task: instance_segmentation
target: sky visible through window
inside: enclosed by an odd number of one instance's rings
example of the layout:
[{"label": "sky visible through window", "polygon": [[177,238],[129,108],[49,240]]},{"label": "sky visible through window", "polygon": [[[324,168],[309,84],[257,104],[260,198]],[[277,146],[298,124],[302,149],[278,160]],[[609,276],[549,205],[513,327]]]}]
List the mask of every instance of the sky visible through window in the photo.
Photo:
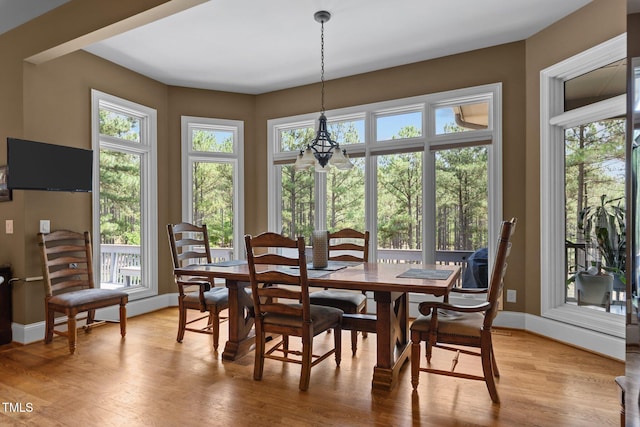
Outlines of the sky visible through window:
[{"label": "sky visible through window", "polygon": [[[377,137],[378,141],[390,140],[396,134],[396,130],[406,126],[413,126],[418,129],[422,129],[422,115],[416,112],[415,114],[404,114],[385,116],[383,120],[378,120]],[[454,116],[452,108],[438,108],[436,111],[436,130],[435,134],[439,135],[444,133],[444,126],[447,124],[454,124],[455,122]]]}]

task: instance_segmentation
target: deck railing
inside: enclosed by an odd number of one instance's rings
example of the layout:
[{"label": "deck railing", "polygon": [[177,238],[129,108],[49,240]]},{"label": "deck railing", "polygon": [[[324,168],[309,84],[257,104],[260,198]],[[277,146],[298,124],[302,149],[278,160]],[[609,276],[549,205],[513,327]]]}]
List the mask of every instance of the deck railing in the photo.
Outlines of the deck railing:
[{"label": "deck railing", "polygon": [[[140,285],[140,246],[134,245],[102,244],[101,249],[100,278],[101,283],[106,283],[123,286]],[[386,249],[381,248],[377,250],[378,262],[393,263],[420,263],[422,259],[422,250]],[[464,271],[468,257],[474,252],[470,251],[457,251],[436,251],[436,263],[446,265],[459,265]],[[213,263],[233,259],[233,248],[211,248]],[[308,248],[308,256],[311,257],[311,248]],[[461,285],[461,279],[457,285]]]},{"label": "deck railing", "polygon": [[[140,246],[132,245],[101,244],[100,282],[114,285],[127,286],[134,286],[140,284]],[[218,262],[228,260],[233,257],[233,248],[211,248],[213,262]],[[170,259],[166,261],[170,262]]]},{"label": "deck railing", "polygon": [[[435,257],[436,264],[445,265],[457,265],[461,267],[461,273],[455,285],[457,287],[461,287],[463,274],[467,266],[467,260],[474,251],[450,250],[436,250]],[[384,249],[380,248],[377,250],[378,256],[378,262],[397,263],[418,263],[422,262],[422,250]]]}]

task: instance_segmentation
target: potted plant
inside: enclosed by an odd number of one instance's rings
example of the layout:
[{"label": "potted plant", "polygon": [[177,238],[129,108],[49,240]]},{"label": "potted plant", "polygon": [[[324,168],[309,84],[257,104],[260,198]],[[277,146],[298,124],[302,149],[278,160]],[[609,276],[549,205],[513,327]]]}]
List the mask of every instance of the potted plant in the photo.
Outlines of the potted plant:
[{"label": "potted plant", "polygon": [[578,220],[578,229],[583,231],[585,242],[594,244],[600,256],[600,262],[596,261],[595,265],[599,274],[603,270],[610,273],[623,284],[626,284],[625,274],[626,270],[626,238],[625,209],[620,204],[623,197],[607,200],[606,195],[602,195],[598,206],[588,206],[580,212]]},{"label": "potted plant", "polygon": [[[578,230],[583,232],[588,255],[590,248],[596,252],[586,266],[571,277],[568,282],[575,281],[577,292],[581,289],[583,293],[595,294],[584,290],[588,286],[592,288],[597,287],[604,293],[609,292],[614,289],[623,291],[626,287],[626,238],[625,211],[621,203],[622,197],[608,200],[606,195],[601,195],[599,205],[585,207],[579,214],[578,221]],[[596,298],[598,305],[605,304],[609,296],[604,303],[602,298]],[[577,295],[579,300],[581,295]]]}]

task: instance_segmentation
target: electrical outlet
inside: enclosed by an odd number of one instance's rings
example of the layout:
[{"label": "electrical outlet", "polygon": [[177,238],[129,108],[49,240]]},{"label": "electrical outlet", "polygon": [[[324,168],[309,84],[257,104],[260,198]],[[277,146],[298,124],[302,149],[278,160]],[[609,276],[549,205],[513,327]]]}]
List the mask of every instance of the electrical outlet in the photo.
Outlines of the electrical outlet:
[{"label": "electrical outlet", "polygon": [[41,233],[50,233],[50,220],[40,220],[40,225],[39,229]]},{"label": "electrical outlet", "polygon": [[507,302],[512,303],[516,303],[517,297],[517,291],[513,289],[507,289]]},{"label": "electrical outlet", "polygon": [[13,220],[5,220],[5,230],[6,234],[13,234]]}]

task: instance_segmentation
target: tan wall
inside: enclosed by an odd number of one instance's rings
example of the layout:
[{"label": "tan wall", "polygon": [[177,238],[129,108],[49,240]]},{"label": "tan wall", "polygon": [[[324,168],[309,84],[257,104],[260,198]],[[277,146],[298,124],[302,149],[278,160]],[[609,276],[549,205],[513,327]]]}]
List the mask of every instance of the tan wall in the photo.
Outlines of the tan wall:
[{"label": "tan wall", "polygon": [[595,0],[588,5],[526,40],[526,152],[526,183],[524,189],[527,216],[526,223],[520,224],[517,233],[521,231],[525,233],[525,245],[526,260],[524,275],[526,294],[526,303],[524,312],[540,315],[540,251],[540,108],[540,71],[552,65],[619,35],[626,31],[626,0]]},{"label": "tan wall", "polygon": [[[169,162],[167,145],[168,133],[167,87],[164,85],[81,51],[39,65],[25,64],[24,77],[24,137],[33,140],[82,148],[91,148],[91,88],[157,109],[158,118],[158,169],[163,172]],[[90,193],[76,193],[33,191],[15,191],[23,194],[25,205],[24,220],[25,276],[41,276],[41,266],[36,238],[40,219],[50,219],[52,229],[92,230],[92,197]],[[26,323],[42,320],[43,309],[39,303],[34,305],[32,301],[42,301],[43,295],[39,281],[26,286],[22,284],[16,285],[16,290],[26,288],[24,298],[16,298],[15,317],[23,316]],[[170,177],[165,173],[160,173],[158,179],[158,224],[166,224],[169,201],[166,189]],[[168,281],[163,278],[159,283],[160,293],[167,293]],[[164,245],[160,245],[160,256],[169,257]]]},{"label": "tan wall", "polygon": [[[524,53],[524,41],[494,47],[331,81],[326,83],[325,94],[326,109],[330,109],[414,96],[498,82],[503,82],[503,123],[504,217],[516,217],[525,223],[525,202],[522,190],[525,180],[525,152]],[[247,200],[257,200],[256,211],[262,214],[254,222],[247,216],[247,232],[253,233],[265,230],[267,225],[267,178],[266,151],[267,137],[266,120],[268,119],[317,111],[320,95],[320,85],[309,85],[258,96],[256,115],[257,130],[254,146],[247,150],[253,152],[258,162],[252,165],[257,174],[254,180],[256,187],[247,189]],[[518,230],[514,240],[515,248],[511,256],[508,277],[508,287],[518,290],[518,295],[524,295],[524,228]],[[517,304],[507,303],[506,310],[522,311],[525,299],[521,298]]]},{"label": "tan wall", "polygon": [[[0,165],[6,160],[6,135],[86,148],[90,147],[90,87],[158,109],[159,265],[169,258],[165,237],[165,223],[180,220],[180,115],[188,115],[245,120],[245,230],[252,234],[266,229],[267,219],[266,119],[318,111],[320,87],[316,84],[256,96],[168,87],[83,52],[73,53],[36,66],[23,62],[23,58],[55,45],[44,29],[73,27],[73,31],[65,30],[61,40],[69,39],[133,12],[126,0],[108,3],[123,13],[77,20],[77,11],[85,10],[86,4],[103,5],[100,0],[72,0],[65,8],[40,23],[36,22],[0,37],[0,53],[3,58],[0,77]],[[326,91],[327,109],[331,109],[497,82],[503,82],[504,217],[515,216],[519,219],[506,287],[518,290],[518,303],[504,306],[508,310],[538,314],[540,305],[539,266],[539,169],[538,76],[541,69],[624,31],[624,0],[595,0],[582,10],[528,40],[327,82]],[[0,225],[7,219],[14,219],[15,235],[6,235],[0,226],[0,263],[11,262],[17,275],[39,275],[40,269],[35,240],[39,219],[51,219],[53,228],[91,228],[91,195],[14,191],[14,201],[0,204]],[[40,283],[16,284],[14,292],[14,321],[22,325],[43,320],[42,293]],[[169,266],[160,270],[159,288],[161,293],[175,291]],[[140,10],[155,4],[180,3],[146,0]]]},{"label": "tan wall", "polygon": [[[63,51],[71,52],[100,37],[123,30],[123,20],[132,25],[141,25],[198,3],[203,0],[143,0],[132,2],[125,0],[73,0],[53,11],[0,36],[0,55],[2,59],[0,76],[0,164],[6,163],[6,137],[11,136],[86,148],[90,148],[90,87],[158,108],[160,149],[158,158],[160,165],[168,163],[166,144],[167,136],[167,90],[165,86],[82,52],[74,53],[36,65],[23,61],[33,55],[43,54],[53,59]],[[87,194],[73,194],[33,191],[13,191],[13,201],[0,204],[0,263],[11,263],[14,277],[39,276],[41,271],[35,238],[39,219],[50,219],[53,228],[91,228],[91,196]],[[27,324],[43,320],[44,316],[42,287],[40,282],[19,282],[14,285],[13,298],[13,322]],[[161,191],[159,197],[159,222],[166,223],[168,200],[166,194]],[[14,219],[14,234],[5,234],[4,223],[6,219]],[[171,280],[162,277],[160,285],[161,292],[167,292]],[[166,188],[169,177],[160,175],[159,188]]]},{"label": "tan wall", "polygon": [[635,13],[627,16],[627,20],[628,36],[627,40],[628,56],[631,58],[636,57],[640,57],[640,13]]},{"label": "tan wall", "polygon": [[[167,208],[167,221],[160,223],[163,228],[168,223],[180,222],[182,218],[181,186],[181,116],[187,116],[219,118],[244,121],[244,130],[245,148],[255,139],[254,122],[253,118],[255,114],[255,96],[215,91],[209,91],[177,87],[169,87],[169,120],[168,163],[165,173],[169,178],[168,189],[170,195],[170,202]],[[173,281],[173,275],[165,227],[158,238],[161,248],[167,247],[166,255],[160,252],[160,267],[159,276],[169,281]],[[253,171],[245,165],[254,157],[250,150],[245,150],[245,163],[241,170],[244,174],[245,186],[249,189],[253,187]],[[251,214],[254,205],[248,193],[245,196],[245,208],[247,215]]]}]

